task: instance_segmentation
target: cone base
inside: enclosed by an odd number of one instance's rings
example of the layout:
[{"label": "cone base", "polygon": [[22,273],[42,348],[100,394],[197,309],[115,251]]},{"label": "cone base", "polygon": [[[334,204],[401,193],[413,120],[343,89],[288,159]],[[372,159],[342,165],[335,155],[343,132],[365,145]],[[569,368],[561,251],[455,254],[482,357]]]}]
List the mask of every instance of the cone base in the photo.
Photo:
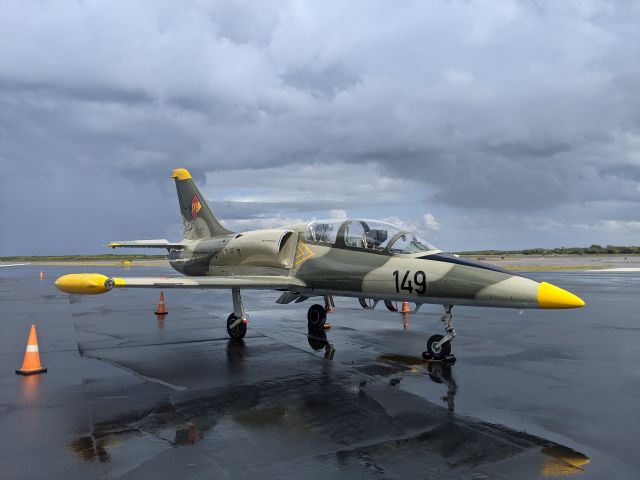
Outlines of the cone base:
[{"label": "cone base", "polygon": [[168,314],[168,311],[162,312],[157,311],[155,312],[154,313],[154,314],[159,315],[164,315]]},{"label": "cone base", "polygon": [[37,374],[41,373],[45,373],[47,372],[47,368],[39,368],[41,369],[30,370],[16,369],[15,373],[20,375],[24,375],[24,376]]}]

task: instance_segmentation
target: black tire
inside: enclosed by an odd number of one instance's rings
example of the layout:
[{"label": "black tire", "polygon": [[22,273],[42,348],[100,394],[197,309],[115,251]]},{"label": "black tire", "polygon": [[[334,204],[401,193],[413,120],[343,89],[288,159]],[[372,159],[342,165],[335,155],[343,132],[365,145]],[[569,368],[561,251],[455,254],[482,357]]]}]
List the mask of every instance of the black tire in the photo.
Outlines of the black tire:
[{"label": "black tire", "polygon": [[234,313],[231,313],[227,320],[227,330],[230,337],[234,339],[241,339],[245,336],[247,329],[246,323],[242,322],[235,326],[236,327],[231,328],[231,325],[235,322],[237,318]]},{"label": "black tire", "polygon": [[384,303],[387,309],[392,312],[398,312],[399,310],[397,301],[389,301],[385,300]]},{"label": "black tire", "polygon": [[308,325],[310,329],[317,329],[321,328],[325,325],[327,312],[324,307],[318,304],[314,304],[309,308],[308,313]]},{"label": "black tire", "polygon": [[365,298],[358,298],[358,300],[363,309],[373,309],[377,306],[377,302],[375,299]]},{"label": "black tire", "polygon": [[450,355],[451,350],[451,346],[450,341],[445,343],[438,349],[434,348],[435,344],[440,341],[444,337],[441,335],[432,335],[428,340],[427,345],[427,349],[430,355],[435,359],[443,359]]}]

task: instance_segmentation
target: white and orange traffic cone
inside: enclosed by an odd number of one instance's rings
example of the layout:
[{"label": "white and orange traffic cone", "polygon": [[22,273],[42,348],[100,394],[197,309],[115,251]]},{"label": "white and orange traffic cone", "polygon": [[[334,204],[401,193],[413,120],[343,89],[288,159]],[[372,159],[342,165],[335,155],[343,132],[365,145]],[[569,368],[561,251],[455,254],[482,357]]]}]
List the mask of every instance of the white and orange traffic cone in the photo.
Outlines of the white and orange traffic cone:
[{"label": "white and orange traffic cone", "polygon": [[22,366],[21,368],[16,370],[16,374],[27,375],[37,374],[47,372],[47,369],[42,366],[40,359],[37,336],[35,325],[31,325],[25,353]]},{"label": "white and orange traffic cone", "polygon": [[166,309],[163,292],[161,290],[160,295],[160,297],[159,302],[157,306],[157,310],[154,313],[157,315],[165,315],[168,313]]},{"label": "white and orange traffic cone", "polygon": [[42,268],[39,275],[39,279],[42,280],[44,279],[44,276]]},{"label": "white and orange traffic cone", "polygon": [[411,309],[410,310],[409,302],[406,302],[406,301],[402,303],[402,306],[401,313],[410,313]]}]

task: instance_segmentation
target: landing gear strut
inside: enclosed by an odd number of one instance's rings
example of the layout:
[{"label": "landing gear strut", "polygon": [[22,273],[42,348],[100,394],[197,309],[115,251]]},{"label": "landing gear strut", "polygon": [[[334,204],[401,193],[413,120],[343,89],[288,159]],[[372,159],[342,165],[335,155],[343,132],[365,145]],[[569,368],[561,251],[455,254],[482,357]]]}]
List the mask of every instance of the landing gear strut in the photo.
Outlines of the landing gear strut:
[{"label": "landing gear strut", "polygon": [[248,320],[245,313],[242,302],[240,291],[239,289],[232,289],[232,295],[234,312],[229,315],[227,322],[227,330],[230,337],[234,339],[242,339],[246,333]]},{"label": "landing gear strut", "polygon": [[453,305],[444,305],[445,311],[444,315],[441,318],[441,322],[445,324],[445,335],[434,335],[429,338],[427,344],[427,352],[423,352],[423,358],[429,358],[441,360],[449,356],[451,352],[451,341],[457,335],[453,326],[453,317],[451,313]]}]

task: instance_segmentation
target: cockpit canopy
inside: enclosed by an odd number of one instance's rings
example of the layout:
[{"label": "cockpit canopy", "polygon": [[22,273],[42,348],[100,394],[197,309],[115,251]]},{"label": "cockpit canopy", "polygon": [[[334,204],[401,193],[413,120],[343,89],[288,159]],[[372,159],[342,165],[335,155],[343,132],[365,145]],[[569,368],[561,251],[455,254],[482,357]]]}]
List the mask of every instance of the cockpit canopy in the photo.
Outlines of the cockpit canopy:
[{"label": "cockpit canopy", "polygon": [[409,254],[419,253],[425,251],[438,250],[435,246],[421,239],[405,228],[376,220],[352,219],[329,219],[327,220],[315,220],[308,223],[305,229],[305,237],[306,241],[326,244],[340,248],[364,249],[390,253]]}]

